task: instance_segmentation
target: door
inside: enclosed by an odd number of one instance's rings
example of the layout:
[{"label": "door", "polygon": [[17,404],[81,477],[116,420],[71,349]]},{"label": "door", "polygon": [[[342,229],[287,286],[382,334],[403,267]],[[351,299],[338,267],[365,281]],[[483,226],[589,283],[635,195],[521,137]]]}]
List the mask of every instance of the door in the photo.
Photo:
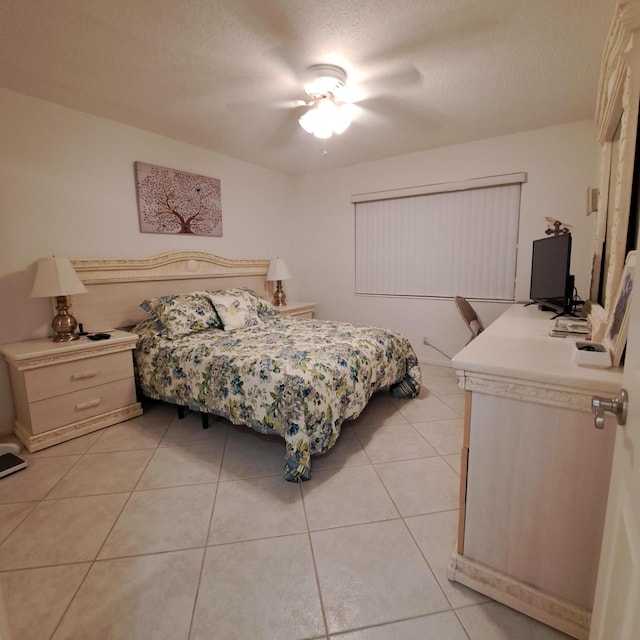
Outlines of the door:
[{"label": "door", "polygon": [[591,627],[590,640],[638,640],[640,636],[640,375],[640,289],[636,280],[636,290],[632,297],[628,340],[623,379],[623,383],[628,392],[630,400],[626,426],[616,426],[616,437],[606,517]]}]

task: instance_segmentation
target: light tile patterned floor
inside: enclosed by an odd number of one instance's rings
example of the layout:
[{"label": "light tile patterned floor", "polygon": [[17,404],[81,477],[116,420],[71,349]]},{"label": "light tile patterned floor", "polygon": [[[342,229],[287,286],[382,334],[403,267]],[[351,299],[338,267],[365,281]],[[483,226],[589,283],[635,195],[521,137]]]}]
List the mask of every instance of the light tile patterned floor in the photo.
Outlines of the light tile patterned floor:
[{"label": "light tile patterned floor", "polygon": [[178,421],[173,407],[150,402],[143,416],[28,456],[29,468],[0,480],[0,579],[15,640],[233,640],[318,639],[349,640],[559,640],[567,637],[447,579],[446,566],[455,543],[463,401],[451,369],[423,364],[423,390],[418,400],[400,401],[378,394],[359,418],[346,424],[336,446],[326,455],[313,459],[313,478],[300,486],[283,481],[283,441],[214,419],[208,431],[202,430],[197,414]]}]

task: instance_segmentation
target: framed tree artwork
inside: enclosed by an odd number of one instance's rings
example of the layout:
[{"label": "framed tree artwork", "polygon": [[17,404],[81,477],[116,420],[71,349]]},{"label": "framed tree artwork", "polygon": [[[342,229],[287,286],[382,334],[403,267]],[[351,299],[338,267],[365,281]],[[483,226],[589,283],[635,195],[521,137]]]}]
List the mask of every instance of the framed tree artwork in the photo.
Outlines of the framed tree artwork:
[{"label": "framed tree artwork", "polygon": [[206,236],[222,236],[221,185],[220,180],[195,174],[135,161],[134,165],[140,230],[142,233],[183,234]]}]

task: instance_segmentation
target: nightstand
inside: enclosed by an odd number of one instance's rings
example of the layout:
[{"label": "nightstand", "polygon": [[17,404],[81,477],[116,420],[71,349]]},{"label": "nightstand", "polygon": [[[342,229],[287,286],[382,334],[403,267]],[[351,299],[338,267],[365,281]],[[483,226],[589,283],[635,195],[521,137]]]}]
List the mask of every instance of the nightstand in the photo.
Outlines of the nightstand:
[{"label": "nightstand", "polygon": [[311,319],[314,315],[315,303],[309,302],[292,301],[282,306],[275,308],[283,315],[293,316],[303,318],[307,318]]},{"label": "nightstand", "polygon": [[14,433],[31,453],[39,450],[142,414],[141,405],[136,399],[132,354],[137,342],[137,336],[123,331],[112,331],[109,340],[92,341],[84,337],[72,342],[54,343],[50,338],[0,345],[0,351],[9,365],[15,409]]}]

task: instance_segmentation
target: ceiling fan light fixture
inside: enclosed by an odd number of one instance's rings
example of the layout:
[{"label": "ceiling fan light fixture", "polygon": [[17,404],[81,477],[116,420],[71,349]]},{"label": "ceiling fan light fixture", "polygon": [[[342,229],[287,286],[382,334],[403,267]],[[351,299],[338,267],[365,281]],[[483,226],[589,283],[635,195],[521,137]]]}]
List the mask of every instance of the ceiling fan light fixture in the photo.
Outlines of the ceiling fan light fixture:
[{"label": "ceiling fan light fixture", "polygon": [[333,127],[334,132],[338,135],[342,134],[351,124],[356,109],[353,104],[346,103],[339,106],[335,115]]},{"label": "ceiling fan light fixture", "polygon": [[344,86],[346,81],[346,72],[342,68],[335,65],[323,64],[315,65],[308,68],[307,73],[309,80],[304,86],[304,89],[307,94],[315,99],[325,96],[329,94],[334,94]]},{"label": "ceiling fan light fixture", "polygon": [[340,104],[336,102],[334,96],[330,94],[329,95],[315,100],[313,104],[309,110],[299,118],[299,124],[306,132],[310,133],[319,138],[325,139],[331,137],[334,133],[338,135],[342,134],[351,124],[355,110],[353,105],[349,104]]},{"label": "ceiling fan light fixture", "polygon": [[351,123],[351,115],[352,111],[348,108],[353,105],[338,105],[331,94],[329,96],[318,99],[308,111],[300,117],[299,123],[304,130],[319,138],[325,139],[330,137],[334,134],[341,134],[348,128]]},{"label": "ceiling fan light fixture", "polygon": [[302,128],[308,133],[313,134],[316,124],[317,117],[317,113],[315,108],[311,108],[306,112],[299,118],[299,123]]},{"label": "ceiling fan light fixture", "polygon": [[336,98],[336,92],[344,87],[346,80],[346,72],[341,68],[334,65],[314,65],[307,70],[310,80],[305,86],[305,91],[312,99],[311,108],[299,118],[299,123],[304,130],[321,139],[330,138],[334,133],[340,135],[350,126],[355,110],[352,104],[339,102]]},{"label": "ceiling fan light fixture", "polygon": [[333,133],[333,129],[330,123],[325,121],[320,121],[314,130],[313,135],[318,138],[323,139],[327,139],[331,137]]},{"label": "ceiling fan light fixture", "polygon": [[336,104],[332,95],[324,97],[316,101],[315,108],[319,118],[324,121],[331,121],[335,118],[339,108]]}]

